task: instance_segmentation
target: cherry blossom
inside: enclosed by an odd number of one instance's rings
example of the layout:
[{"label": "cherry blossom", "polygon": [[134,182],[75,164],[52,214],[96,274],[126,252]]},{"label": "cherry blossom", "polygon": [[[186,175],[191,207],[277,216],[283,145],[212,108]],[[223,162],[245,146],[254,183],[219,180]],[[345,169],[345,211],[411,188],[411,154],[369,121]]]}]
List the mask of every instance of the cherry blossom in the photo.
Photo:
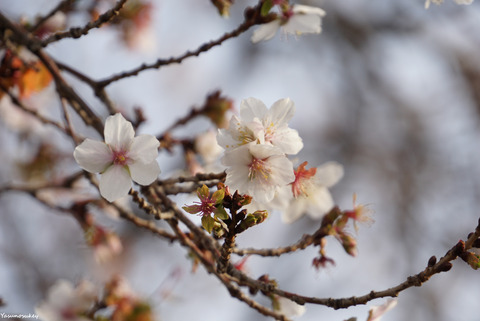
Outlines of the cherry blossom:
[{"label": "cherry blossom", "polygon": [[93,284],[85,280],[76,287],[74,287],[69,281],[63,280],[58,280],[49,290],[47,296],[47,300],[42,302],[35,308],[35,312],[41,320],[50,321],[83,321],[92,320],[85,315],[97,300],[96,290]]},{"label": "cherry blossom", "polygon": [[278,147],[262,144],[250,143],[227,152],[221,162],[228,167],[226,171],[227,175],[225,184],[233,190],[237,190],[242,194],[246,194],[250,195],[256,200],[260,202],[269,202],[274,198],[276,190],[281,186],[285,186],[293,181],[295,177],[292,163]]},{"label": "cherry blossom", "polygon": [[121,114],[117,113],[116,115],[107,117],[104,130],[105,142],[103,142],[87,139],[77,147],[74,152],[74,157],[80,167],[89,172],[94,173],[102,173],[99,184],[100,194],[106,199],[111,202],[128,194],[132,184],[132,180],[141,185],[149,185],[157,178],[160,172],[159,164],[155,161],[158,154],[159,141],[153,135],[141,135],[134,137],[135,133],[132,124],[126,120]]},{"label": "cherry blossom", "polygon": [[297,154],[303,147],[303,143],[297,131],[288,127],[288,121],[293,117],[295,110],[295,104],[288,98],[282,99],[275,102],[269,110],[262,101],[255,98],[249,98],[242,101],[240,105],[240,117],[234,116],[231,119],[229,128],[220,130],[217,138],[219,145],[228,150],[234,148],[253,142],[261,144],[268,144],[277,147],[285,154]]},{"label": "cherry blossom", "polygon": [[[295,181],[289,186],[293,195],[293,199],[289,202],[287,208],[283,211],[282,220],[286,223],[292,223],[306,213],[313,219],[321,218],[326,213],[334,207],[334,201],[328,189],[337,183],[343,176],[343,166],[335,162],[328,162],[322,165],[317,168],[305,169],[307,162],[303,162],[295,171]],[[283,188],[280,192],[283,198],[288,198],[286,188]]]},{"label": "cherry blossom", "polygon": [[321,33],[321,18],[325,15],[325,11],[320,8],[297,4],[292,6],[289,10],[285,12],[278,18],[272,21],[262,25],[257,29],[254,32],[251,38],[252,43],[256,43],[268,40],[274,37],[280,26],[285,34],[290,34],[299,35],[303,33],[314,33],[318,34]]},{"label": "cherry blossom", "polygon": [[382,305],[372,307],[369,311],[369,315],[367,321],[379,321],[384,314],[395,307],[397,304],[398,300],[396,299],[389,299],[387,302]]}]

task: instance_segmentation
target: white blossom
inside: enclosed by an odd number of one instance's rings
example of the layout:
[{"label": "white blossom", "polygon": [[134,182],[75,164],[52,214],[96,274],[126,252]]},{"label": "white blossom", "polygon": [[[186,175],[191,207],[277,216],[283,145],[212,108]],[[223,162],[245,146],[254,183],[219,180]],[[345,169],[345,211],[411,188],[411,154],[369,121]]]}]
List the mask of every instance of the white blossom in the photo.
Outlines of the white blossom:
[{"label": "white blossom", "polygon": [[74,287],[69,281],[63,280],[59,280],[48,290],[47,299],[39,304],[35,309],[35,312],[41,320],[48,321],[85,321],[92,320],[85,315],[91,308],[97,299],[95,286],[91,283],[85,280],[76,287]]},{"label": "white blossom", "polygon": [[284,297],[278,296],[276,299],[279,306],[278,312],[288,317],[297,317],[301,316],[305,313],[306,309],[304,305],[300,305],[293,301]]},{"label": "white blossom", "polygon": [[233,190],[237,190],[241,193],[250,195],[256,200],[260,202],[269,202],[274,198],[275,192],[279,187],[284,186],[292,182],[295,178],[292,163],[279,148],[271,145],[250,143],[239,147],[225,153],[225,155],[222,159],[222,163],[228,167],[226,171],[227,175],[225,184]]},{"label": "white blossom", "polygon": [[254,142],[260,144],[268,144],[277,147],[285,154],[297,154],[303,147],[303,143],[297,131],[288,127],[288,121],[293,117],[295,110],[295,105],[289,98],[281,99],[274,103],[269,110],[262,101],[254,98],[249,98],[242,101],[240,105],[240,117],[233,116],[230,122],[229,128],[220,130],[217,138],[219,145],[228,150],[237,147]]},{"label": "white blossom", "polygon": [[395,307],[397,304],[398,300],[396,299],[389,299],[387,302],[382,305],[372,307],[369,311],[369,315],[367,321],[379,321],[384,314]]},{"label": "white blossom", "polygon": [[195,140],[195,149],[198,153],[204,160],[207,165],[210,165],[214,163],[218,160],[223,150],[218,144],[216,140],[216,135],[215,131],[210,130],[198,136]]},{"label": "white blossom", "polygon": [[279,196],[283,199],[290,199],[287,206],[283,212],[282,221],[286,223],[291,223],[297,220],[303,215],[307,213],[312,219],[319,219],[326,213],[332,209],[335,204],[328,188],[336,184],[343,176],[343,166],[335,162],[328,162],[315,169],[305,170],[305,162],[295,171],[295,181],[290,186],[282,188],[279,192]]},{"label": "white blossom", "polygon": [[287,15],[283,15],[272,21],[262,25],[257,29],[254,32],[251,38],[251,42],[255,43],[268,40],[274,37],[280,27],[285,34],[290,34],[299,35],[303,33],[314,33],[318,34],[321,33],[321,18],[325,15],[325,11],[321,9],[321,8],[295,4],[291,9]]},{"label": "white blossom", "polygon": [[122,115],[118,113],[116,115],[107,117],[104,130],[105,142],[103,142],[87,139],[77,147],[74,152],[74,157],[80,167],[89,172],[94,173],[102,173],[99,186],[101,195],[106,199],[111,202],[128,194],[132,184],[131,179],[141,185],[149,185],[157,178],[160,172],[159,164],[155,161],[158,154],[159,141],[153,135],[141,135],[134,137],[135,133],[132,124],[124,119]]}]

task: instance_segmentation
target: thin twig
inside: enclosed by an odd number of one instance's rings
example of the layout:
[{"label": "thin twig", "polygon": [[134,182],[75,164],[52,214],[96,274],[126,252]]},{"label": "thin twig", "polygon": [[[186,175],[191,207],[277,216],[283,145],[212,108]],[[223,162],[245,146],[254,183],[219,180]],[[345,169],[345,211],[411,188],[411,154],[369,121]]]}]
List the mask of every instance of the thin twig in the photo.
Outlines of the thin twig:
[{"label": "thin twig", "polygon": [[55,7],[48,13],[37,21],[35,24],[28,28],[27,28],[29,32],[33,33],[34,32],[44,23],[59,11],[64,10],[64,8],[69,8],[67,7],[71,5],[77,0],[63,0]]},{"label": "thin twig", "polygon": [[476,229],[470,236],[465,243],[460,242],[454,246],[435,264],[429,265],[422,271],[415,275],[409,277],[403,282],[398,285],[382,291],[372,291],[365,295],[356,297],[340,298],[336,299],[332,298],[323,298],[309,297],[300,295],[282,290],[275,287],[270,284],[253,279],[247,276],[230,265],[228,269],[228,273],[235,278],[237,283],[241,285],[245,285],[256,291],[260,290],[268,293],[272,293],[289,299],[301,305],[308,303],[322,305],[330,307],[334,309],[340,309],[347,308],[352,306],[365,304],[374,299],[388,297],[397,297],[399,293],[410,287],[416,286],[420,286],[431,278],[433,275],[448,271],[452,266],[451,261],[455,260],[460,254],[472,248],[473,243],[480,237],[480,225]]},{"label": "thin twig", "polygon": [[224,172],[220,172],[222,173],[197,173],[196,175],[192,176],[181,176],[174,178],[162,180],[160,180],[156,183],[161,186],[166,185],[170,185],[179,183],[190,182],[194,182],[198,183],[202,181],[218,180],[222,180],[226,178],[226,173]]},{"label": "thin twig", "polygon": [[127,0],[118,0],[114,7],[98,17],[98,19],[92,22],[90,22],[83,27],[76,27],[72,28],[67,31],[54,34],[49,37],[41,42],[41,46],[45,47],[51,43],[67,38],[71,38],[76,39],[88,34],[90,30],[96,28],[100,28],[104,24],[108,22],[118,15],[120,10],[123,6]]},{"label": "thin twig", "polygon": [[313,235],[308,235],[306,234],[296,243],[288,246],[276,248],[262,249],[248,248],[242,249],[234,248],[232,252],[240,256],[249,255],[257,255],[267,257],[280,256],[287,253],[291,253],[300,250],[302,250],[313,244],[315,239]]},{"label": "thin twig", "polygon": [[103,136],[103,124],[100,119],[80,97],[67,83],[62,77],[56,64],[42,49],[41,43],[30,35],[26,34],[0,12],[0,30],[6,35],[6,30],[10,30],[9,39],[14,40],[17,44],[22,45],[29,49],[32,53],[36,55],[45,66],[54,78],[58,94],[68,100],[72,107],[87,125],[91,126],[96,129],[99,134]]},{"label": "thin twig", "polygon": [[113,82],[130,77],[138,75],[140,72],[151,69],[158,69],[163,66],[168,65],[175,63],[180,63],[187,58],[195,56],[199,56],[201,53],[209,51],[213,47],[220,45],[227,40],[238,36],[242,33],[246,31],[251,27],[256,24],[256,20],[252,18],[247,20],[246,20],[234,30],[230,32],[226,33],[218,39],[209,42],[202,45],[193,51],[189,51],[177,57],[171,57],[167,59],[159,59],[155,62],[151,64],[147,64],[145,63],[137,67],[130,71],[123,72],[109,77],[103,80],[99,81],[99,85],[103,87],[108,85]]},{"label": "thin twig", "polygon": [[14,105],[15,105],[20,109],[25,112],[31,115],[37,119],[41,122],[45,124],[51,125],[55,127],[65,134],[69,136],[69,133],[67,129],[59,123],[49,119],[41,115],[41,114],[34,110],[27,107],[16,97],[2,84],[0,82],[0,90],[6,93],[9,97]]},{"label": "thin twig", "polygon": [[114,104],[108,96],[106,92],[105,88],[100,87],[97,82],[83,73],[65,64],[55,60],[55,62],[59,69],[64,70],[89,85],[95,93],[95,94],[105,105],[110,114],[114,114],[118,112],[114,105]]}]

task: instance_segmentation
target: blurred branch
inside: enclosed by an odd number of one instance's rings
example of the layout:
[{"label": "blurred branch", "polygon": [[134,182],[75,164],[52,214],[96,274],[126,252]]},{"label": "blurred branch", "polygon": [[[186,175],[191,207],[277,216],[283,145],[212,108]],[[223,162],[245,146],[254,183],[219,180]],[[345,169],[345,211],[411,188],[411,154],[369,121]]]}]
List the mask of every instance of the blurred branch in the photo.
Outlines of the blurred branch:
[{"label": "blurred branch", "polygon": [[83,27],[75,27],[68,30],[69,31],[54,34],[49,37],[41,42],[41,46],[45,47],[51,43],[67,38],[71,38],[76,39],[88,34],[89,31],[95,28],[100,28],[104,24],[108,22],[118,15],[120,10],[123,6],[127,0],[118,0],[114,7],[98,17],[98,19],[89,23]]},{"label": "blurred branch", "polygon": [[41,114],[34,110],[27,107],[16,97],[2,84],[0,82],[0,90],[6,93],[9,97],[13,104],[23,111],[31,115],[37,119],[41,122],[45,124],[54,126],[55,127],[65,134],[69,136],[69,133],[67,129],[59,123],[49,119],[41,115]]},{"label": "blurred branch", "polygon": [[64,70],[89,85],[95,93],[96,96],[104,103],[108,110],[110,114],[114,114],[118,112],[113,103],[107,94],[105,88],[100,88],[95,80],[94,80],[77,70],[67,65],[55,60],[55,64],[59,67],[57,68]]},{"label": "blurred branch", "polygon": [[31,27],[27,28],[29,32],[34,32],[44,23],[54,15],[58,12],[67,8],[71,6],[76,0],[63,0],[47,14],[39,19],[36,23],[31,26]]},{"label": "blurred branch", "polygon": [[[45,66],[52,75],[55,82],[58,94],[66,99],[86,124],[95,128],[100,135],[103,135],[103,123],[90,108],[66,82],[62,77],[55,63],[42,49],[41,43],[36,39],[21,30],[0,12],[0,30],[4,37],[11,39],[19,45],[23,45],[40,59]],[[12,32],[7,32],[8,29]]]}]

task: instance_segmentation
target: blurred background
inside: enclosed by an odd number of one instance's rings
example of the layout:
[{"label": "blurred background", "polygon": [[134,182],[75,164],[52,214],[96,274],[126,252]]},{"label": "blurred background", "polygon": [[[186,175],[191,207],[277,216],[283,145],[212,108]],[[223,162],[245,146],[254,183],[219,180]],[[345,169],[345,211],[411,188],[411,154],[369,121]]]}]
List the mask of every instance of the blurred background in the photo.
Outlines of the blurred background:
[{"label": "blurred background", "polygon": [[[353,194],[357,193],[357,203],[366,204],[374,211],[374,225],[360,227],[358,234],[358,257],[349,257],[335,240],[329,240],[327,253],[337,264],[317,272],[310,264],[318,251],[312,248],[278,258],[249,257],[245,265],[252,278],[267,273],[285,290],[318,297],[346,297],[389,288],[424,269],[431,255],[440,257],[460,239],[465,239],[477,224],[480,204],[480,31],[480,2],[465,7],[448,0],[438,6],[433,4],[426,11],[422,0],[355,0],[333,1],[302,1],[327,11],[321,34],[296,37],[277,34],[273,40],[256,44],[250,42],[251,30],[197,57],[112,84],[106,89],[121,110],[133,117],[133,107],[141,107],[148,120],[139,132],[157,135],[195,106],[201,106],[207,95],[217,89],[233,100],[237,112],[241,100],[248,97],[260,98],[268,107],[278,99],[289,97],[296,103],[296,113],[289,126],[298,130],[306,146],[296,157],[314,167],[333,159],[345,165],[345,177],[331,190],[336,202],[344,210],[352,207]],[[194,274],[185,250],[123,221],[97,213],[96,219],[119,235],[123,244],[123,253],[107,264],[97,264],[76,221],[68,215],[52,211],[23,192],[0,193],[0,295],[6,303],[0,312],[31,313],[57,278],[76,282],[84,278],[100,285],[116,273],[125,276],[134,290],[153,302],[159,320],[263,320],[267,319],[230,296],[223,286],[200,267]],[[238,1],[233,5],[228,19],[222,18],[208,0],[169,1],[152,0],[149,13],[139,31],[130,39],[120,27],[108,26],[77,40],[65,39],[49,46],[47,50],[54,58],[83,72],[94,79],[102,79],[123,70],[129,70],[142,63],[179,55],[236,28],[243,20],[243,10],[255,1]],[[0,103],[0,186],[63,177],[79,170],[72,157],[74,145],[62,135],[13,111],[5,96]],[[400,293],[397,307],[385,315],[383,320],[467,321],[478,319],[479,274],[458,259],[450,272],[435,276],[420,288],[412,288]],[[271,213],[269,220],[237,237],[239,247],[266,248],[292,244],[304,234],[314,232],[318,223],[306,217],[290,225],[281,224],[279,213]],[[0,1],[0,12],[15,21],[30,20],[51,10],[59,1],[34,0]],[[382,304],[386,300],[376,300],[367,305],[338,311],[310,304],[300,320],[344,320],[354,316],[366,321],[369,307]],[[52,86],[25,100],[26,104],[55,119],[62,120],[58,99]],[[161,178],[179,175],[184,161],[179,148],[173,155],[161,151],[158,159],[162,171]],[[103,118],[108,114],[88,87],[71,77],[65,77]],[[199,119],[173,133],[180,137],[190,137],[213,127],[207,119]],[[68,17],[67,26],[80,26],[89,21],[89,15],[77,13]],[[92,130],[86,128],[74,117],[77,128],[84,136],[100,139]],[[46,163],[39,162],[39,146],[50,145]],[[184,195],[177,198],[179,206],[194,200]],[[91,1],[78,1],[77,6],[89,6]],[[259,302],[268,305],[270,300],[259,297]]]}]

